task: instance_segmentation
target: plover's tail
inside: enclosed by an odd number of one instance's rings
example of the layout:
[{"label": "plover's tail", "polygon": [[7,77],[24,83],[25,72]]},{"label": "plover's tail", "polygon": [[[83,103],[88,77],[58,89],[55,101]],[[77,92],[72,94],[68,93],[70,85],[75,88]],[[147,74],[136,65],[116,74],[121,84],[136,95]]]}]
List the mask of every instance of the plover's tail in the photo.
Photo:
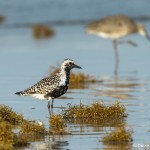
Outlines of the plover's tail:
[{"label": "plover's tail", "polygon": [[19,91],[21,92],[17,92],[14,94],[19,95],[25,95],[27,94],[23,91]]}]

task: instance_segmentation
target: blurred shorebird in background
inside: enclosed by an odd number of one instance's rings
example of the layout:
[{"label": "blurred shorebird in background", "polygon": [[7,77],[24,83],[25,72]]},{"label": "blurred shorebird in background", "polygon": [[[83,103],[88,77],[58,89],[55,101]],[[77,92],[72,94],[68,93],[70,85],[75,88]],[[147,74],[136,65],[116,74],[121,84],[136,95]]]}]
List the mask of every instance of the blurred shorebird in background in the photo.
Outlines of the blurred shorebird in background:
[{"label": "blurred shorebird in background", "polygon": [[40,99],[44,99],[48,100],[48,106],[49,114],[51,114],[51,108],[53,108],[53,100],[58,97],[59,97],[64,94],[65,94],[68,88],[69,81],[70,77],[70,73],[71,69],[76,68],[82,69],[81,67],[75,64],[73,60],[69,59],[65,59],[62,64],[59,72],[54,75],[44,78],[34,85],[28,88],[23,91],[19,92],[17,92],[14,94],[26,96],[31,96]]},{"label": "blurred shorebird in background", "polygon": [[134,22],[132,19],[125,15],[112,15],[114,16],[109,16],[102,19],[98,21],[93,22],[88,25],[87,25],[86,29],[87,33],[96,35],[102,37],[102,38],[111,39],[113,42],[114,49],[116,62],[115,67],[115,74],[119,73],[118,72],[119,57],[117,47],[118,43],[119,44],[127,43],[133,45],[133,46],[137,46],[137,44],[129,40],[127,41],[120,41],[119,39],[128,35],[132,34],[137,33],[146,38],[150,41],[150,38],[143,24]]}]

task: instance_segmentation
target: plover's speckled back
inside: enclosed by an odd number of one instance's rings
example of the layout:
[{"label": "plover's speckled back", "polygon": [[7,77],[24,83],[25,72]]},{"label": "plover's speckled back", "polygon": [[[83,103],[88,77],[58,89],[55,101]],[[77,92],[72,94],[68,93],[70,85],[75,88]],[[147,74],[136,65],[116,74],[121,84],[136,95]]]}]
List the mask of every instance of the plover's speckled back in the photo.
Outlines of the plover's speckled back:
[{"label": "plover's speckled back", "polygon": [[149,37],[147,32],[143,24],[137,23],[132,20],[132,19],[125,15],[112,15],[114,16],[109,16],[102,19],[98,21],[93,22],[88,25],[86,29],[87,33],[96,35],[101,37],[104,38],[113,40],[114,47],[116,60],[116,64],[118,64],[119,60],[119,58],[117,48],[117,44],[120,43],[128,43],[135,46],[137,45],[134,42],[130,41],[116,41],[119,39],[125,36],[135,33],[137,33],[143,36],[149,40],[150,40],[150,37]]},{"label": "plover's speckled back", "polygon": [[[23,91],[19,92],[17,92],[14,94],[26,96],[31,96],[40,99],[46,99],[48,100],[48,104],[49,114],[50,112],[50,107],[53,108],[53,100],[58,97],[59,97],[64,94],[65,94],[68,88],[69,81],[70,75],[70,70],[74,68],[77,68],[82,69],[81,67],[75,64],[73,60],[69,59],[65,59],[62,64],[59,72],[52,76],[51,76],[44,78],[40,81],[34,85],[28,88]],[[50,101],[52,100],[52,102]],[[51,105],[50,103],[51,102]]]}]

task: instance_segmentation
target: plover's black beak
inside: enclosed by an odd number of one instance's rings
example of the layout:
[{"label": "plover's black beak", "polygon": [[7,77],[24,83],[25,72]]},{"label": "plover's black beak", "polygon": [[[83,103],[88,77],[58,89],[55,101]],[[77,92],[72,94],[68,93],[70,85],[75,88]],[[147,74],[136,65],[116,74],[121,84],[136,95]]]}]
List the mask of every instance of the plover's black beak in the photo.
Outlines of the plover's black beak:
[{"label": "plover's black beak", "polygon": [[75,64],[74,67],[75,68],[81,69],[83,68]]}]

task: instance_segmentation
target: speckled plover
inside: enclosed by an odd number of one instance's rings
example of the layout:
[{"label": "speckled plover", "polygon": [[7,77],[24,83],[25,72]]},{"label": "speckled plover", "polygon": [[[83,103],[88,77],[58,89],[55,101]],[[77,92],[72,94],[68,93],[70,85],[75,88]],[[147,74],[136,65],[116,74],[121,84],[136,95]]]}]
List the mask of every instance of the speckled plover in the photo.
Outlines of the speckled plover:
[{"label": "speckled plover", "polygon": [[26,96],[31,96],[40,99],[44,99],[48,100],[48,108],[50,114],[50,109],[53,108],[53,100],[58,97],[59,97],[64,94],[65,94],[68,88],[69,81],[70,75],[70,70],[74,68],[77,68],[82,69],[81,67],[75,64],[73,60],[69,59],[65,59],[62,64],[59,72],[52,76],[51,76],[44,78],[34,85],[28,88],[23,91],[19,92],[17,92],[14,94]]},{"label": "speckled plover", "polygon": [[119,58],[117,48],[117,44],[122,43],[128,43],[133,45],[136,46],[136,45],[134,42],[130,41],[119,41],[121,42],[117,41],[121,38],[134,33],[137,33],[143,36],[149,40],[150,40],[150,37],[149,37],[147,32],[143,24],[134,22],[132,19],[125,15],[112,15],[114,16],[109,16],[102,19],[98,21],[93,22],[88,25],[87,25],[86,29],[87,33],[92,34],[99,36],[103,38],[110,39],[113,41],[115,56],[117,64],[119,62]]}]

